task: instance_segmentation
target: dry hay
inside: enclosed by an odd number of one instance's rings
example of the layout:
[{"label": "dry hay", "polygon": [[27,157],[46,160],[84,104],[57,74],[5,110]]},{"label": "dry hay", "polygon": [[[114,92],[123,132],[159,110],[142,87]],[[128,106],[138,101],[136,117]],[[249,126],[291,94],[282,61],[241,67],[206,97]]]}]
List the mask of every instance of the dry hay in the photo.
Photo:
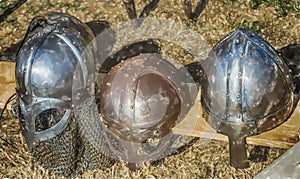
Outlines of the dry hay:
[{"label": "dry hay", "polygon": [[[213,46],[225,35],[229,32],[237,28],[241,23],[257,23],[258,28],[257,33],[265,39],[277,49],[289,44],[299,42],[299,21],[292,12],[285,17],[280,17],[273,7],[261,7],[256,10],[249,8],[248,4],[241,0],[233,3],[229,0],[225,1],[217,0],[211,0],[201,16],[196,22],[190,21],[185,17],[180,0],[161,0],[155,11],[149,16],[174,20],[182,24],[187,25],[195,31],[202,35],[209,45]],[[202,139],[185,151],[177,155],[166,158],[163,162],[155,166],[145,163],[138,172],[130,172],[123,162],[118,162],[110,168],[103,171],[87,171],[81,178],[188,178],[250,178],[254,176],[268,165],[276,158],[282,154],[285,150],[272,148],[269,155],[268,161],[261,163],[252,163],[250,168],[242,170],[237,170],[229,166],[229,152],[227,143],[218,141]],[[96,1],[92,0],[82,1],[61,0],[35,1],[32,0],[27,2],[16,11],[4,22],[0,26],[0,50],[22,39],[29,23],[34,16],[43,14],[47,12],[61,12],[68,13],[75,16],[85,22],[97,19],[109,21],[112,24],[128,20],[125,9],[120,0],[113,1],[105,0]],[[13,147],[0,140],[0,178],[55,178],[58,177],[32,162],[32,159],[27,149],[19,129],[19,125],[17,120],[8,115],[0,122],[1,128],[1,137],[6,139],[12,143]],[[170,43],[160,42],[165,55],[169,55],[177,59],[182,63],[186,63],[194,60],[175,44]],[[140,12],[148,0],[136,0],[137,11]],[[252,146],[248,146],[248,153]]]},{"label": "dry hay", "polygon": [[[195,178],[251,178],[257,174],[267,166],[275,159],[281,155],[286,150],[272,148],[270,151],[268,160],[266,162],[258,163],[251,162],[250,168],[241,170],[229,166],[229,155],[228,144],[224,142],[213,140],[203,139],[199,139],[193,146],[181,153],[164,159],[164,161],[155,166],[148,163],[142,165],[140,170],[136,172],[131,172],[123,162],[118,162],[111,167],[104,170],[87,171],[79,178],[171,178],[188,178],[186,177]],[[14,145],[14,148],[1,141],[0,146],[0,178],[53,178],[58,178],[54,174],[37,165],[32,159],[21,134],[19,130],[19,125],[17,120],[8,115],[1,123],[2,129],[0,135]],[[248,149],[248,154],[253,146],[249,144]]]}]

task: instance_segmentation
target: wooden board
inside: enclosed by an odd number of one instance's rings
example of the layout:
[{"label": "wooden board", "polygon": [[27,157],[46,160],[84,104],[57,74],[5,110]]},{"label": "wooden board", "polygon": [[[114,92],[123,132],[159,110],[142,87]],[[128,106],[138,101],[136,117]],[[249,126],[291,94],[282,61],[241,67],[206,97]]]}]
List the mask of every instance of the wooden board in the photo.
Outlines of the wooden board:
[{"label": "wooden board", "polygon": [[[5,103],[11,95],[15,93],[15,88],[16,84],[15,79],[15,63],[9,62],[0,62],[0,108],[4,108],[3,107]],[[10,108],[10,104],[8,107]]]},{"label": "wooden board", "polygon": [[[299,141],[300,129],[300,106],[299,104],[292,116],[289,120],[278,127],[274,129],[256,136],[246,138],[248,144],[253,144],[269,146],[273,147],[288,148],[292,147],[295,143]],[[177,126],[172,130],[177,134],[194,136],[212,139],[222,140],[227,141],[227,137],[221,134],[216,133],[214,129],[211,128],[201,116],[202,112],[200,103],[196,103],[192,108],[186,118]],[[14,63],[6,62],[0,62],[0,108],[2,108],[7,100],[15,91],[15,65]],[[196,100],[199,101],[200,93]],[[10,108],[10,106],[7,107]]]},{"label": "wooden board", "polygon": [[[247,137],[247,144],[253,144],[273,147],[284,148],[289,148],[299,141],[300,131],[300,107],[299,103],[291,118],[281,125],[269,131],[260,134],[255,136]],[[228,141],[227,136],[218,133],[212,128],[208,124],[202,117],[202,111],[200,103],[196,103],[189,112],[186,118],[178,125],[173,129],[174,133],[193,136],[219,140]],[[197,100],[198,102],[200,99],[200,95],[199,93]]]}]

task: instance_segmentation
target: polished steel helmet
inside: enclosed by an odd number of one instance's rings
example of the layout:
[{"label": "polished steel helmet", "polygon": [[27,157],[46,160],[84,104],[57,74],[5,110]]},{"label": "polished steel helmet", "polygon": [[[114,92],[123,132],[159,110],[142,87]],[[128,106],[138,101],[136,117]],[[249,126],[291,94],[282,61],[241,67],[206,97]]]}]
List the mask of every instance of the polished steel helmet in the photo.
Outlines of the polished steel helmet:
[{"label": "polished steel helmet", "polygon": [[[43,141],[51,138],[62,132],[66,127],[71,116],[72,105],[76,104],[75,102],[93,93],[93,89],[95,61],[93,54],[94,48],[86,48],[94,38],[93,34],[86,25],[74,17],[66,14],[56,13],[51,13],[44,16],[40,16],[33,19],[30,25],[25,38],[17,56],[16,66],[17,92],[19,104],[24,120],[24,135],[27,142],[30,147],[38,141]],[[40,115],[49,110],[55,111],[60,116],[58,120],[50,121],[42,121],[38,120]]]},{"label": "polished steel helmet", "polygon": [[[170,144],[170,139],[172,135],[171,129],[183,119],[194,102],[196,87],[188,72],[182,74],[172,63],[162,58],[161,54],[139,54],[141,55],[129,58],[113,67],[104,79],[100,89],[101,95],[100,110],[108,143],[111,149],[119,158],[128,162],[135,163],[157,159],[167,148]],[[145,149],[146,143],[152,140],[157,142],[151,149]]]},{"label": "polished steel helmet", "polygon": [[202,63],[205,79],[201,82],[202,90],[202,96],[201,100],[206,118],[211,125],[220,132],[229,136],[231,151],[231,164],[238,168],[244,168],[248,166],[246,163],[246,154],[241,147],[245,142],[245,136],[254,135],[273,128],[285,121],[292,113],[294,97],[293,92],[293,79],[286,64],[276,52],[268,43],[258,36],[250,31],[243,29],[238,29],[228,35],[219,42],[211,51],[208,58]]}]

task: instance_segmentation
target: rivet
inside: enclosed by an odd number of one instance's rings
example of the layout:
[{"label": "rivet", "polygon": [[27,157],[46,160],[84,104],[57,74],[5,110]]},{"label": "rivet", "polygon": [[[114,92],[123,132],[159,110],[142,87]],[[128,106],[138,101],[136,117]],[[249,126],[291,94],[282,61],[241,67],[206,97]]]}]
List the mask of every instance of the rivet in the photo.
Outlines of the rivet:
[{"label": "rivet", "polygon": [[135,89],[132,89],[129,91],[133,94],[135,94],[136,90],[135,92]]},{"label": "rivet", "polygon": [[155,136],[159,136],[159,131],[160,130],[156,129],[154,131],[153,129],[153,133]]}]

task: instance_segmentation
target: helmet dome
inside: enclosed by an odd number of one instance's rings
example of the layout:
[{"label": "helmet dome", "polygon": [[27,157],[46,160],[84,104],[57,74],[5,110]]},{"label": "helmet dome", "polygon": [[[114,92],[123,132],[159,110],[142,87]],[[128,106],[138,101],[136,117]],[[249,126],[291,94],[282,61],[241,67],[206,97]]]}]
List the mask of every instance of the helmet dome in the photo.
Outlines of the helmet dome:
[{"label": "helmet dome", "polygon": [[[79,99],[89,95],[92,91],[92,87],[94,80],[94,74],[95,62],[93,48],[86,48],[94,38],[93,34],[86,25],[74,17],[66,14],[56,13],[51,13],[44,16],[35,17],[31,22],[22,45],[17,55],[16,68],[17,89],[18,100],[25,123],[24,130],[26,140],[30,147],[36,142],[46,140],[55,136],[65,129],[71,114],[71,110],[75,97]],[[37,131],[37,124],[47,124],[37,121],[38,116],[45,111],[54,109],[63,113],[54,123],[47,127],[39,127],[43,129]]]},{"label": "helmet dome", "polygon": [[226,134],[229,139],[231,165],[237,168],[245,168],[249,166],[247,159],[245,144],[246,142],[245,137],[257,134],[276,127],[290,117],[293,110],[294,101],[293,88],[294,86],[292,77],[287,66],[281,58],[269,44],[258,36],[251,32],[244,29],[238,29],[221,40],[211,51],[208,58],[202,64],[204,77],[201,83],[202,93],[201,100],[205,117],[208,121],[218,132]]},{"label": "helmet dome", "polygon": [[163,61],[155,56],[150,57],[160,61],[159,65],[150,62],[144,59],[150,56],[146,55],[141,55],[124,61],[112,68],[108,75],[105,78],[101,87],[101,111],[104,121],[110,130],[111,130],[122,139],[137,142],[141,142],[152,137],[164,137],[174,126],[180,113],[181,101],[178,91],[174,83],[163,74],[163,71],[176,71],[175,67],[167,61]]},{"label": "helmet dome", "polygon": [[221,122],[244,123],[256,122],[257,127],[260,132],[273,128],[289,117],[292,111],[293,97],[293,82],[292,77],[287,66],[281,58],[270,45],[258,36],[251,32],[244,29],[238,29],[227,36],[218,43],[211,51],[207,60],[202,63],[205,75],[205,79],[202,83],[202,105],[212,121],[215,128],[219,127]]}]

